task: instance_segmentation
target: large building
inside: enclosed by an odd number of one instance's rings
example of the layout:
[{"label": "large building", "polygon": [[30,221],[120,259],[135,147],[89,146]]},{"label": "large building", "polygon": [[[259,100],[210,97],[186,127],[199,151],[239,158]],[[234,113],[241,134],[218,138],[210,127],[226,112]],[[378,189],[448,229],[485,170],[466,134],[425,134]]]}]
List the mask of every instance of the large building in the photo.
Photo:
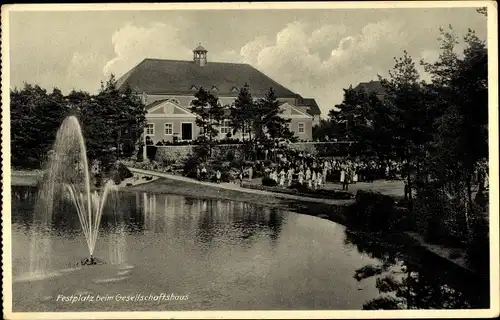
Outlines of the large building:
[{"label": "large building", "polygon": [[[314,99],[304,98],[283,86],[248,64],[213,62],[209,62],[207,58],[207,50],[200,45],[193,52],[193,61],[177,60],[146,59],[126,73],[119,79],[117,85],[120,90],[129,85],[133,91],[141,96],[144,103],[147,107],[147,122],[146,135],[151,137],[154,143],[161,141],[173,141],[175,136],[179,141],[187,141],[194,140],[200,133],[200,129],[195,125],[196,115],[190,111],[190,105],[195,93],[202,87],[216,95],[223,106],[231,106],[237,97],[240,90],[245,84],[249,85],[251,93],[254,99],[263,98],[270,88],[273,88],[283,111],[282,116],[291,120],[289,126],[299,140],[312,141],[312,125],[319,121],[320,111]],[[219,128],[219,139],[225,138],[232,130],[229,126],[229,121],[224,121],[224,125]],[[241,138],[241,134],[237,133],[233,138]]]},{"label": "large building", "polygon": [[374,93],[379,99],[383,98],[385,94],[385,90],[380,81],[374,81],[372,80],[368,82],[360,82],[355,88],[354,86],[354,90],[359,91],[363,90],[369,94]]}]

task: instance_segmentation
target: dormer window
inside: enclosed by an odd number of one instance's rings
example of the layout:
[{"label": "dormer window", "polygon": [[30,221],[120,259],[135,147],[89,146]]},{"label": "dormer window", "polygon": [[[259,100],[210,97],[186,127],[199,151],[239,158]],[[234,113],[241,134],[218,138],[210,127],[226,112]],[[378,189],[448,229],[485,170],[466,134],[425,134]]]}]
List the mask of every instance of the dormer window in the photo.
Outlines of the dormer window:
[{"label": "dormer window", "polygon": [[211,89],[211,91],[216,92],[218,91],[218,88],[215,86],[214,85]]},{"label": "dormer window", "polygon": [[238,89],[237,88],[233,86],[231,90],[232,93],[238,93]]},{"label": "dormer window", "polygon": [[192,91],[197,91],[198,90],[196,86],[194,85],[192,85],[190,89]]}]

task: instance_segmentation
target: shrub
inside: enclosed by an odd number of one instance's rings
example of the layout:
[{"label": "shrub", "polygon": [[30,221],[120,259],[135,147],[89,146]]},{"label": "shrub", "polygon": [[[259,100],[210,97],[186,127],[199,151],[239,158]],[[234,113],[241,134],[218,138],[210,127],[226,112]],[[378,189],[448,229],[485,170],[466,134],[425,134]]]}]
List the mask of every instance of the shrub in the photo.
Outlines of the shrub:
[{"label": "shrub", "polygon": [[120,179],[122,180],[133,177],[133,173],[122,163],[121,162],[116,166],[119,168],[117,168]]},{"label": "shrub", "polygon": [[489,228],[488,219],[483,216],[478,216],[471,219],[471,234],[470,239],[467,244],[466,259],[469,266],[478,271],[478,273],[487,276],[489,273]]},{"label": "shrub", "polygon": [[431,243],[453,246],[462,246],[465,239],[466,230],[465,219],[465,209],[460,203],[459,199],[451,200],[446,197],[439,189],[433,188],[419,189],[417,193],[417,197],[414,203],[414,213],[415,223],[417,231],[424,236],[425,240]]},{"label": "shrub", "polygon": [[224,182],[230,182],[234,179],[232,175],[229,171],[225,171],[223,172],[222,172],[221,176],[221,180]]},{"label": "shrub", "polygon": [[200,164],[202,163],[200,158],[193,154],[190,154],[184,159],[183,164],[183,171],[184,175],[192,178],[196,178],[197,169]]},{"label": "shrub", "polygon": [[185,159],[184,157],[182,168],[183,166],[183,171],[184,175],[192,178],[196,178],[196,170],[199,165],[207,158],[209,154],[209,150],[208,146],[199,144],[194,146],[192,151]]},{"label": "shrub", "polygon": [[277,182],[274,180],[268,177],[264,177],[262,180],[262,185],[264,186],[268,186],[272,187],[277,186]]},{"label": "shrub", "polygon": [[394,206],[394,199],[391,197],[377,192],[369,191],[359,190],[356,194],[356,202],[348,207],[347,218],[348,222],[370,231],[385,231],[398,229],[401,218]]},{"label": "shrub", "polygon": [[133,177],[133,173],[122,163],[121,162],[117,162],[112,168],[109,173],[109,177],[113,180],[115,184],[119,184],[125,179]]}]

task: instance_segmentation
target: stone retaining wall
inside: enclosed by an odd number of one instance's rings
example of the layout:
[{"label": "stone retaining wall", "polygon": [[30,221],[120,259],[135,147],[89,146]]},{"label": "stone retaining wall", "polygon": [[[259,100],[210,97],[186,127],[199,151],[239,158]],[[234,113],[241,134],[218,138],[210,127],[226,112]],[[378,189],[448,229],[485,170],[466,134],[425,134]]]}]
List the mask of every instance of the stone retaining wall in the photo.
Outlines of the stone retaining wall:
[{"label": "stone retaining wall", "polygon": [[[167,161],[173,163],[180,161],[185,158],[188,154],[192,152],[194,145],[170,145],[168,146],[157,146],[157,151],[155,159],[156,161],[161,162]],[[323,150],[334,147],[338,147],[342,148],[347,147],[348,143],[322,142],[300,142],[288,144],[291,149],[293,149],[314,155],[321,154]],[[213,148],[213,153],[226,152],[230,150],[239,150],[240,144],[229,144],[225,145],[218,145]]]},{"label": "stone retaining wall", "polygon": [[156,161],[161,162],[167,161],[168,162],[176,162],[181,160],[185,158],[192,151],[193,147],[192,145],[181,145],[177,146],[157,146],[157,150],[155,158]]}]

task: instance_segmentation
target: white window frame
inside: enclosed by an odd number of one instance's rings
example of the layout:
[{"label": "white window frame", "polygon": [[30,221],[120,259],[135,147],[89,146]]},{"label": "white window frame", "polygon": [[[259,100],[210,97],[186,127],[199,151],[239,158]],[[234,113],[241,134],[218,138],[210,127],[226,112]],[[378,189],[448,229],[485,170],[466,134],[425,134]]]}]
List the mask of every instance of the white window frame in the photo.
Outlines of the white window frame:
[{"label": "white window frame", "polygon": [[[173,134],[173,123],[164,123],[164,134],[167,136],[172,136]],[[167,125],[171,125],[170,126],[171,133],[167,133]]]},{"label": "white window frame", "polygon": [[231,133],[231,124],[230,120],[226,120],[228,119],[224,120],[223,121],[222,126],[220,128],[220,133],[222,134],[226,134]]},{"label": "white window frame", "polygon": [[[298,125],[298,133],[300,134],[304,134],[305,132],[305,123],[303,122],[299,122]],[[301,127],[302,125],[302,129],[301,131]]]},{"label": "white window frame", "polygon": [[[154,136],[155,134],[155,124],[153,123],[147,123],[145,130],[146,137],[147,136]],[[153,133],[149,133],[150,128],[152,131],[151,132]],[[151,128],[150,127],[151,124]]]}]

